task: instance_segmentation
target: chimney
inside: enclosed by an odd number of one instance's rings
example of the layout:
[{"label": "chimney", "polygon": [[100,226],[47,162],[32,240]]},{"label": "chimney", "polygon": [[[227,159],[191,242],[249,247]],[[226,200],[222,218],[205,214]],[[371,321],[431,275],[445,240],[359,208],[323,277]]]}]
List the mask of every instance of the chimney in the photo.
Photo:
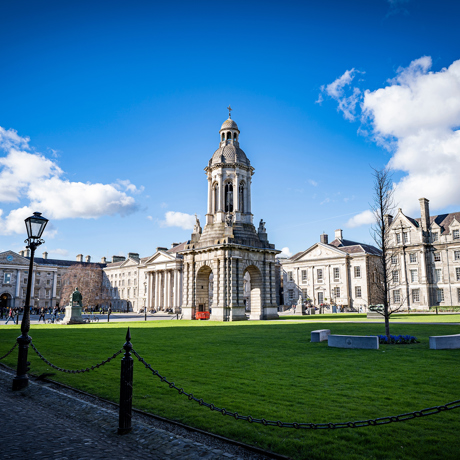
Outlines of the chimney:
[{"label": "chimney", "polygon": [[335,239],[337,239],[341,241],[342,241],[343,238],[342,233],[342,229],[338,229],[336,230],[335,231]]},{"label": "chimney", "polygon": [[157,252],[161,250],[162,251],[168,251],[168,248],[164,247],[157,247],[156,250]]},{"label": "chimney", "polygon": [[118,256],[114,255],[113,257],[112,255],[112,263],[121,262],[126,260],[124,256]]},{"label": "chimney", "polygon": [[425,198],[421,198],[419,199],[421,211],[421,225],[423,232],[428,232],[430,227],[430,221],[429,204],[429,200]]},{"label": "chimney", "polygon": [[384,217],[384,223],[386,228],[387,228],[392,224],[393,220],[393,216],[392,216],[389,214],[385,214]]},{"label": "chimney", "polygon": [[76,258],[77,262],[83,262],[83,255],[81,254],[77,255]]},{"label": "chimney", "polygon": [[135,260],[139,260],[139,258],[140,258],[138,253],[130,253],[132,252],[128,253],[128,258],[134,259]]},{"label": "chimney", "polygon": [[25,257],[29,258],[30,256],[30,249],[26,249],[25,252]]},{"label": "chimney", "polygon": [[101,263],[106,264],[106,257],[102,257],[101,259]]},{"label": "chimney", "polygon": [[48,253],[47,252],[43,252],[42,257],[43,255],[43,259],[47,259],[48,257]]},{"label": "chimney", "polygon": [[87,255],[85,259],[86,263],[90,263],[91,261],[91,256]]},{"label": "chimney", "polygon": [[172,243],[171,245],[171,249],[179,245],[179,243]]},{"label": "chimney", "polygon": [[324,244],[328,244],[328,235],[324,233],[320,235],[320,242]]},{"label": "chimney", "polygon": [[23,257],[24,257],[25,250],[24,252],[24,250],[20,250],[22,251],[19,251],[19,255]]}]

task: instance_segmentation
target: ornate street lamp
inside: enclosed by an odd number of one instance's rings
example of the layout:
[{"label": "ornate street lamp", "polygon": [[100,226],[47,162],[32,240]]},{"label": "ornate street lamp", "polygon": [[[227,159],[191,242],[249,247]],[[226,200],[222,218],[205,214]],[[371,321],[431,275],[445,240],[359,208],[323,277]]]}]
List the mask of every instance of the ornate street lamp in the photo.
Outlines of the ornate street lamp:
[{"label": "ornate street lamp", "polygon": [[24,310],[21,326],[22,335],[17,338],[18,346],[18,355],[17,374],[13,381],[13,391],[21,390],[27,387],[29,379],[27,373],[29,369],[27,365],[31,364],[27,361],[28,349],[31,339],[28,334],[30,327],[30,301],[32,285],[34,254],[37,247],[44,243],[41,237],[49,219],[43,218],[39,212],[34,212],[34,215],[25,219],[25,223],[27,231],[28,237],[25,241],[27,248],[31,250],[31,254],[29,267],[28,280]]}]

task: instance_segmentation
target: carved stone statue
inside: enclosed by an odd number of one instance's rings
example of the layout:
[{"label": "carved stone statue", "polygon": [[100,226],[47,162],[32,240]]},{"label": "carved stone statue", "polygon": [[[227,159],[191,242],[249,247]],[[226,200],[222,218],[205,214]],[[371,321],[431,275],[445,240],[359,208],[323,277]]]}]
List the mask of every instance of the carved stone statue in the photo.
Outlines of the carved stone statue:
[{"label": "carved stone statue", "polygon": [[193,233],[201,233],[202,231],[200,224],[200,222],[196,214],[195,213],[196,222],[194,226]]},{"label": "carved stone statue", "polygon": [[261,218],[259,225],[258,232],[261,233],[266,233],[265,224],[265,222]]},{"label": "carved stone statue", "polygon": [[302,307],[303,303],[302,295],[300,294],[297,302],[297,306]]},{"label": "carved stone statue", "polygon": [[226,216],[225,221],[226,227],[232,227],[233,225],[233,217],[234,217],[232,213],[227,213]]},{"label": "carved stone statue", "polygon": [[73,306],[75,302],[76,304],[77,302],[78,306],[82,307],[82,296],[78,289],[78,287],[75,287],[75,291],[71,294],[70,299],[70,305]]}]

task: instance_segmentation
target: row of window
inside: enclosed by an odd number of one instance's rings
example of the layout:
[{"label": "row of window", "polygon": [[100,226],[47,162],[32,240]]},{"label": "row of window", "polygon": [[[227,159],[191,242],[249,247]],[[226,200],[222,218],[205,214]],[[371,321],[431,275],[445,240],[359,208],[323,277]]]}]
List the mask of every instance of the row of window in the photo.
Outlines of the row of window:
[{"label": "row of window", "polygon": [[[341,291],[341,287],[334,287],[332,290],[332,299],[333,301],[338,298],[340,298]],[[361,286],[355,286],[355,298],[362,298],[362,291]],[[291,302],[294,298],[294,290],[289,288],[288,293],[288,297]],[[305,298],[308,296],[306,291],[304,289],[302,292],[303,297]],[[323,293],[317,293],[322,295],[323,297]]]},{"label": "row of window", "polygon": [[[433,282],[442,282],[442,269],[435,269],[433,273],[434,274],[433,278]],[[418,283],[418,270],[414,269],[410,269],[410,283]],[[399,283],[400,280],[399,271],[395,269],[392,273],[392,281],[395,283]],[[460,281],[460,267],[455,267],[455,271],[456,281]]]},{"label": "row of window", "polygon": [[[127,277],[131,277],[131,272],[122,272],[124,273],[116,274],[118,273],[112,274],[111,273],[110,278],[113,279],[121,278],[127,276]],[[133,276],[135,277],[137,276],[137,272],[133,272]]]},{"label": "row of window", "polygon": [[[324,281],[324,273],[323,269],[317,269],[316,281],[320,283]],[[333,270],[333,277],[334,281],[340,281],[340,269],[336,267]],[[361,267],[355,265],[354,270],[354,278],[361,278]],[[301,279],[302,283],[307,282],[307,270],[301,270]],[[294,281],[293,274],[291,270],[288,274],[288,281]]]},{"label": "row of window", "polygon": [[[419,303],[420,301],[420,290],[418,289],[413,289],[411,290],[411,294],[412,302],[415,303]],[[443,302],[444,302],[445,297],[444,296],[444,289],[440,288],[436,289],[436,299],[438,303]],[[401,302],[401,292],[399,289],[393,291],[393,301],[396,305],[397,304]],[[457,288],[457,302],[460,302],[460,288]]]},{"label": "row of window", "polygon": [[[395,233],[396,241],[397,244],[401,244],[401,240],[405,244],[409,243],[409,232],[401,232],[403,233],[397,232],[399,233]],[[437,232],[431,232],[431,242],[435,242],[439,240],[439,233]],[[452,236],[454,240],[456,239],[460,239],[460,230],[457,229],[452,231]]]},{"label": "row of window", "polygon": [[[415,253],[410,253],[409,256],[409,262],[412,263],[416,263],[417,261],[417,254]],[[440,262],[441,260],[441,253],[439,252],[434,252],[433,254],[433,258],[435,262]],[[398,256],[396,255],[392,255],[391,258],[391,264],[395,265],[396,264],[398,263]],[[455,252],[454,250],[454,260],[459,261],[460,261],[460,250],[456,250]]]}]

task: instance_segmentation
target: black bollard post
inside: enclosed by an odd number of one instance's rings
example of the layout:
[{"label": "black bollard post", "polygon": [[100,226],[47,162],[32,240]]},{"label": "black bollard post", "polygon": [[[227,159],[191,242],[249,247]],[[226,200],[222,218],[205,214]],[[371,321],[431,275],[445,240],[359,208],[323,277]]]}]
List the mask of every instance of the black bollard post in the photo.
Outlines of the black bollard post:
[{"label": "black bollard post", "polygon": [[132,345],[130,341],[131,339],[130,331],[129,327],[126,336],[126,342],[123,347],[125,350],[125,354],[121,361],[120,395],[119,412],[119,424],[118,433],[120,435],[129,433],[132,429],[131,423],[132,415],[132,404],[133,382],[133,359],[131,356]]}]

